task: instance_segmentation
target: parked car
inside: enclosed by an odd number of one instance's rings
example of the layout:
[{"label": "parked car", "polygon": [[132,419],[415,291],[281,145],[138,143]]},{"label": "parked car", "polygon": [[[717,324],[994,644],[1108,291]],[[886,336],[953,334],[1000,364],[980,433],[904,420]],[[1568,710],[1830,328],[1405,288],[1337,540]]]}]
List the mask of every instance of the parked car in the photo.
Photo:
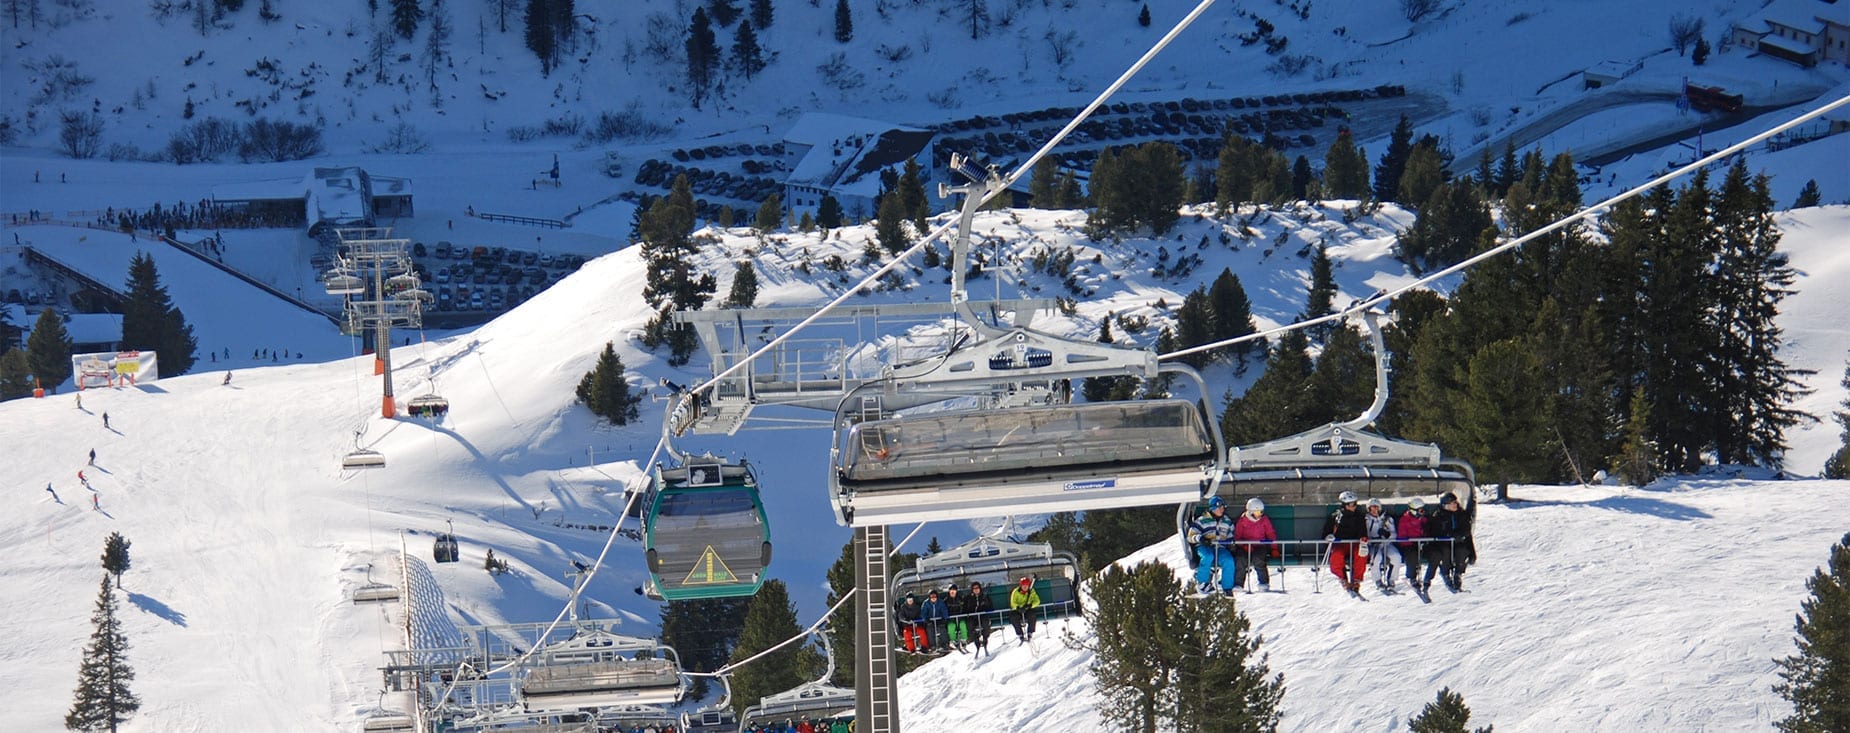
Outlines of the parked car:
[{"label": "parked car", "polygon": [[426,257],[428,253],[426,246],[421,242],[414,242],[412,248],[412,253],[414,257]]},{"label": "parked car", "polygon": [[439,241],[435,248],[435,257],[442,259],[448,259],[452,257],[453,245],[447,241]]}]

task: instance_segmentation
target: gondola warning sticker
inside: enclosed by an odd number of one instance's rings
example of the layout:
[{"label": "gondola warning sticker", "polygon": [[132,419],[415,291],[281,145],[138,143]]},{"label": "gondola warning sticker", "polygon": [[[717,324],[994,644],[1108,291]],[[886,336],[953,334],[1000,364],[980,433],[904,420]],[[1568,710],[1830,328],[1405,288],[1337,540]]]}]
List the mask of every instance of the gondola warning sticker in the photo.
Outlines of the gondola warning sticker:
[{"label": "gondola warning sticker", "polygon": [[683,580],[681,585],[692,585],[739,582],[738,578],[720,558],[713,547],[709,545],[705,549],[695,566]]}]

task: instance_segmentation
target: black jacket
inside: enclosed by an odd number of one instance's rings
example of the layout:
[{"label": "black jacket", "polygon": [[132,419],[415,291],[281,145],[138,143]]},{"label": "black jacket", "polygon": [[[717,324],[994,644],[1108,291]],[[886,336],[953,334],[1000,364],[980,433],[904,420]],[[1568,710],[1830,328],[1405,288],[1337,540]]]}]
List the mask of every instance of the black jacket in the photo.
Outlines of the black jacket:
[{"label": "black jacket", "polygon": [[1364,539],[1366,532],[1365,513],[1359,507],[1353,510],[1347,510],[1340,507],[1326,520],[1323,533],[1327,535],[1334,535],[1338,541],[1351,541]]}]

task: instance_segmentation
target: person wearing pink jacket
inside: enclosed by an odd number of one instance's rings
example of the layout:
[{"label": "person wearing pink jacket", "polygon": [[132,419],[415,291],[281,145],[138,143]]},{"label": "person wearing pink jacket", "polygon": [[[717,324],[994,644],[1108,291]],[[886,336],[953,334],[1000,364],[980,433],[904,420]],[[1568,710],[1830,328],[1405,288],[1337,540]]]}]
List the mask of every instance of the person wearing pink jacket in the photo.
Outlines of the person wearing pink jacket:
[{"label": "person wearing pink jacket", "polygon": [[1246,511],[1236,520],[1234,529],[1236,570],[1235,575],[1237,584],[1244,586],[1247,572],[1251,570],[1256,571],[1259,591],[1270,591],[1268,560],[1280,556],[1275,528],[1264,513],[1265,504],[1259,497],[1252,497],[1246,504]]},{"label": "person wearing pink jacket", "polygon": [[1398,519],[1396,536],[1406,570],[1406,576],[1410,584],[1417,590],[1424,590],[1420,577],[1421,561],[1425,543],[1417,541],[1428,536],[1427,521],[1424,511],[1425,502],[1419,496],[1408,500],[1407,509]]}]

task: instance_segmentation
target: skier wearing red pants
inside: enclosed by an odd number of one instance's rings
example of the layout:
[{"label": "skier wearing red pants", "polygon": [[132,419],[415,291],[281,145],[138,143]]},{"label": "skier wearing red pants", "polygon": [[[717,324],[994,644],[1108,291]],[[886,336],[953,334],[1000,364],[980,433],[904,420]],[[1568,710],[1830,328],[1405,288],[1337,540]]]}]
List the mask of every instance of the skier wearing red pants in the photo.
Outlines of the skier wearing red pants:
[{"label": "skier wearing red pants", "polygon": [[1332,543],[1329,552],[1330,571],[1349,592],[1356,593],[1364,576],[1367,563],[1366,534],[1366,517],[1359,508],[1357,495],[1351,491],[1343,491],[1339,497],[1340,507],[1326,520],[1324,528],[1325,540]]}]

